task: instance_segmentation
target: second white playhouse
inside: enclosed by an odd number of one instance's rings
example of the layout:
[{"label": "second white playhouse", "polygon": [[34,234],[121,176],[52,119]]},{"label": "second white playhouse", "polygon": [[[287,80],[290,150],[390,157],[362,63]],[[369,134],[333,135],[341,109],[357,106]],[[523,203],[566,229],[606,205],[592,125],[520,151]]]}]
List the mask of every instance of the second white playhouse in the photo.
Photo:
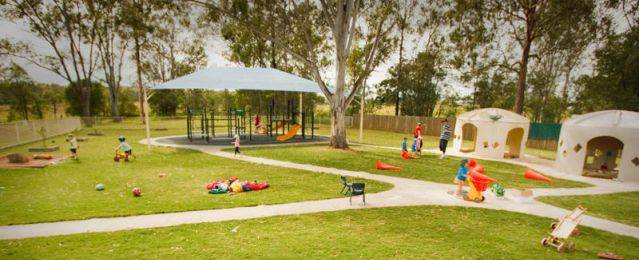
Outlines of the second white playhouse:
[{"label": "second white playhouse", "polygon": [[523,154],[528,135],[530,123],[529,119],[518,114],[505,110],[497,108],[485,108],[467,112],[458,116],[456,120],[454,135],[453,148],[455,151],[494,158],[518,158]]},{"label": "second white playhouse", "polygon": [[556,167],[568,174],[607,178],[617,178],[624,181],[639,181],[639,113],[635,112],[618,110],[607,110],[580,115],[576,115],[563,123],[560,136],[556,159]]}]

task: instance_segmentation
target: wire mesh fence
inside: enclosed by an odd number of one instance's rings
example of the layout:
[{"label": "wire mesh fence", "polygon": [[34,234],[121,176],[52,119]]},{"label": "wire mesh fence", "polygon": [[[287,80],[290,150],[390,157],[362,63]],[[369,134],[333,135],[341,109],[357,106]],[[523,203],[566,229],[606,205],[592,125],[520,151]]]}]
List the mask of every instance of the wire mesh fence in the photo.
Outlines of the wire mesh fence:
[{"label": "wire mesh fence", "polygon": [[82,127],[81,121],[79,117],[68,117],[67,118],[40,120],[23,120],[0,124],[0,149],[36,141],[42,140],[42,139],[64,134],[74,131]]}]

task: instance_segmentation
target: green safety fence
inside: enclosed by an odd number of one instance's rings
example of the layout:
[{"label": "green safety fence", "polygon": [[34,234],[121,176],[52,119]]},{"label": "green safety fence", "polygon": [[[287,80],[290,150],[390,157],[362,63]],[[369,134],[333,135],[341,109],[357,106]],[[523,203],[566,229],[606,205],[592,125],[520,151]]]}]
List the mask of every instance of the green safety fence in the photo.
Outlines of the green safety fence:
[{"label": "green safety fence", "polygon": [[561,128],[561,124],[551,123],[530,123],[529,134],[528,139],[541,140],[558,140],[560,134]]}]

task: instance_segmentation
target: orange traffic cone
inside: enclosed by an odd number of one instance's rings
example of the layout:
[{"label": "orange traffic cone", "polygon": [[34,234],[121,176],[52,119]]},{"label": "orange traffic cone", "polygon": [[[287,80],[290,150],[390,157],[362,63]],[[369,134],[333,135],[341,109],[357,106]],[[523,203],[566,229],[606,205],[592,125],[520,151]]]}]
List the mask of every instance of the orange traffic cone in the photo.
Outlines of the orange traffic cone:
[{"label": "orange traffic cone", "polygon": [[476,171],[472,171],[470,174],[470,176],[474,179],[483,181],[498,182],[497,180],[491,177],[480,173]]},{"label": "orange traffic cone", "polygon": [[387,165],[383,163],[379,160],[377,160],[376,164],[376,168],[379,170],[401,170],[401,168],[396,166],[388,165]]},{"label": "orange traffic cone", "polygon": [[524,174],[524,177],[528,179],[531,179],[541,181],[549,182],[553,181],[549,178],[541,174],[530,169],[527,169]]},{"label": "orange traffic cone", "polygon": [[408,153],[407,151],[404,151],[401,153],[401,157],[405,159],[414,159],[414,156]]}]

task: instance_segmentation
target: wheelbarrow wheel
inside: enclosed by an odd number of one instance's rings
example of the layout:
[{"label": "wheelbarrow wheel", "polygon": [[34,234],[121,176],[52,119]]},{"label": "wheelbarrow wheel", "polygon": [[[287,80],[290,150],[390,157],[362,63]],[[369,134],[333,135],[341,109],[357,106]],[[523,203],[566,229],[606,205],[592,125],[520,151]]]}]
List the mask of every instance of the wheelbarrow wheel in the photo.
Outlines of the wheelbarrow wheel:
[{"label": "wheelbarrow wheel", "polygon": [[579,228],[578,227],[574,227],[576,228],[572,231],[571,236],[579,236],[580,232]]},{"label": "wheelbarrow wheel", "polygon": [[547,237],[543,237],[545,238],[542,238],[541,243],[542,246],[546,246],[548,245],[547,240],[548,242],[548,238]]},{"label": "wheelbarrow wheel", "polygon": [[566,244],[565,243],[561,243],[557,248],[558,252],[565,252],[566,248]]}]

